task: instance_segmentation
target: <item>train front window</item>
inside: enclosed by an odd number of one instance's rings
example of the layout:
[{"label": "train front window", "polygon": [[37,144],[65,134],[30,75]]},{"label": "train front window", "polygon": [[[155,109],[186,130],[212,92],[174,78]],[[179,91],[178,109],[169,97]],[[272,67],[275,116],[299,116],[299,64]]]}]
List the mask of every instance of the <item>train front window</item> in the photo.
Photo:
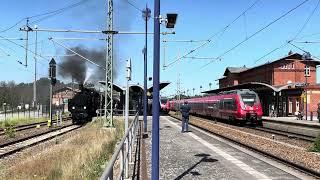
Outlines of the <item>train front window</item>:
[{"label": "train front window", "polygon": [[257,96],[256,94],[252,94],[246,93],[248,94],[241,94],[241,98],[245,106],[246,105],[252,106],[258,102]]}]

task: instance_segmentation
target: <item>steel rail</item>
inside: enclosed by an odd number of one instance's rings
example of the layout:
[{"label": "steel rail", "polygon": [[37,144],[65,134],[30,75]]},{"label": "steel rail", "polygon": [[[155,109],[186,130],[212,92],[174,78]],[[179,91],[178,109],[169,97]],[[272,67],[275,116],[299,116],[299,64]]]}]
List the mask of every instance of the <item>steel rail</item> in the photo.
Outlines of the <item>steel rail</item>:
[{"label": "steel rail", "polygon": [[43,132],[31,135],[31,136],[24,137],[16,140],[3,143],[0,144],[0,148],[1,148],[14,144],[27,140],[33,138],[49,133],[54,132],[54,131],[62,129],[73,125],[74,124],[70,124],[70,125],[63,126],[53,129],[51,129],[48,131]]},{"label": "steel rail", "polygon": [[67,128],[71,126],[75,126],[74,128],[67,130],[58,134],[52,135],[42,139],[29,144],[6,151],[4,153],[0,154],[0,159],[7,156],[11,155],[24,149],[28,147],[30,147],[39,144],[39,143],[47,141],[54,138],[58,136],[60,136],[69,132],[77,129],[81,127],[82,126],[68,125],[63,127],[55,129],[51,131],[39,134],[15,141],[10,144],[0,148],[5,148],[11,145],[22,143],[26,141],[33,139],[31,138],[36,138],[46,134],[52,133],[60,130],[63,129]]},{"label": "steel rail", "polygon": [[269,133],[273,133],[278,135],[287,136],[289,138],[294,138],[310,142],[314,142],[315,138],[313,137],[300,134],[288,132],[279,130],[271,129],[263,127],[253,127],[252,129],[259,131],[267,132]]},{"label": "steel rail", "polygon": [[[123,179],[128,178],[128,169],[125,169],[126,165],[126,164],[131,163],[132,159],[129,155],[133,148],[133,142],[135,141],[136,137],[136,133],[137,129],[139,132],[140,128],[138,127],[139,121],[139,116],[138,111],[135,115],[134,119],[131,123],[127,131],[126,131],[124,136],[120,142],[111,158],[108,162],[107,166],[104,171],[100,178],[100,180],[112,180],[114,179],[114,167],[119,156],[120,163],[120,167],[119,165],[120,170],[118,175],[120,176],[116,177],[115,178],[116,179]],[[127,143],[129,143],[129,148],[125,150],[126,144]]]},{"label": "steel rail", "polygon": [[[36,128],[37,125],[45,125],[49,122],[47,121],[41,121],[43,122],[38,122],[26,124],[15,126],[13,127],[15,131],[20,131],[30,129]],[[5,132],[4,132],[6,128],[1,128],[0,131],[0,136],[5,134]],[[61,120],[65,121],[69,121],[72,120],[68,117],[66,117]],[[56,122],[56,120],[53,120],[52,123]]]}]

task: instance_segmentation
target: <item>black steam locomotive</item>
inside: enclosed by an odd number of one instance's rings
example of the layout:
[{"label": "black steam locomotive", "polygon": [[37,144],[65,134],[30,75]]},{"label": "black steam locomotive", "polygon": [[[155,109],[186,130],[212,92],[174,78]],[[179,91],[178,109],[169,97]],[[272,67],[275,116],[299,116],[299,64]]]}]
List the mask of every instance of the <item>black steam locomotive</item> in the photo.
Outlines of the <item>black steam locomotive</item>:
[{"label": "black steam locomotive", "polygon": [[83,85],[79,85],[80,92],[77,93],[73,98],[68,100],[68,109],[71,114],[72,118],[72,123],[75,124],[82,124],[92,120],[92,117],[96,116],[96,109],[100,109],[101,103],[105,103],[103,98],[102,100],[100,95],[96,90],[83,87]]}]

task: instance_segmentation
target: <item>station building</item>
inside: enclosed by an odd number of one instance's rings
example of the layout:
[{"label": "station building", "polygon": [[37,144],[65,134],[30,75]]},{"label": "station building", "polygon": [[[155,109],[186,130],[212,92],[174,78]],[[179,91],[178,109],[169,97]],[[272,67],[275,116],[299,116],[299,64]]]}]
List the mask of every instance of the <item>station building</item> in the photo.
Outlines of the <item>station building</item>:
[{"label": "station building", "polygon": [[222,78],[218,79],[219,83],[219,89],[207,91],[204,93],[216,93],[222,91],[247,88],[256,91],[260,98],[263,108],[264,115],[271,115],[271,113],[276,116],[287,116],[294,115],[294,113],[299,111],[305,114],[307,110],[307,116],[316,115],[317,108],[317,104],[320,103],[320,85],[316,83],[316,74],[317,66],[320,65],[320,62],[313,59],[304,60],[301,54],[293,53],[290,51],[287,56],[281,58],[265,64],[251,68],[245,67],[227,67],[225,70]]},{"label": "station building", "polygon": [[67,112],[68,110],[68,99],[72,99],[75,94],[75,93],[79,92],[79,89],[73,89],[70,87],[63,87],[63,88],[55,90],[53,93],[52,101],[53,105],[57,108],[60,108],[64,110],[64,112]]}]

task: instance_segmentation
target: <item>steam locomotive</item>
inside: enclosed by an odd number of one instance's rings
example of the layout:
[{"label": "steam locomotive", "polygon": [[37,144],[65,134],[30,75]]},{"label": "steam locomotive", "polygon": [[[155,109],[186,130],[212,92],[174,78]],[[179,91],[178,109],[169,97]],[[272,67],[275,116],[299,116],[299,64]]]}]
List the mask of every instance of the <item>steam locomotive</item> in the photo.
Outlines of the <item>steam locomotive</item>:
[{"label": "steam locomotive", "polygon": [[[100,109],[101,103],[105,103],[104,102],[104,97],[101,98],[100,94],[95,90],[93,89],[86,88],[82,85],[79,85],[80,92],[77,93],[73,98],[68,100],[68,109],[71,114],[72,118],[72,123],[75,124],[82,124],[92,120],[92,117],[96,116],[96,109]],[[103,108],[103,104],[102,105]]]}]

